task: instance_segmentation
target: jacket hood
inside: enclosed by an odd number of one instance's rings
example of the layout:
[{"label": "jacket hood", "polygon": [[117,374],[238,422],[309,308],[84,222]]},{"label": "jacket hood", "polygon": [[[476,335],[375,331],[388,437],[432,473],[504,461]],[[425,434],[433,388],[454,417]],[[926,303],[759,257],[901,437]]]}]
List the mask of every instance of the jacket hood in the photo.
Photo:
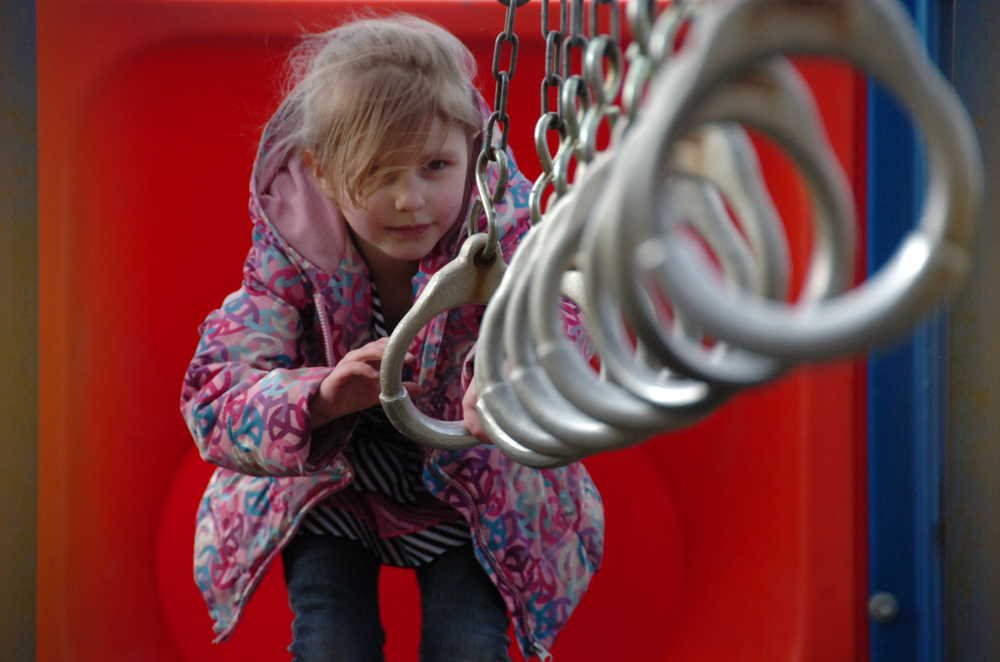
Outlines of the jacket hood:
[{"label": "jacket hood", "polygon": [[[288,112],[287,105],[283,103],[265,126],[254,163],[250,185],[250,199],[251,216],[263,220],[266,229],[273,237],[256,237],[254,242],[277,240],[297,266],[305,272],[316,270],[331,276],[347,262],[356,265],[364,262],[354,245],[348,225],[338,205],[324,193],[299,154],[284,140],[288,125],[283,119]],[[475,161],[482,140],[478,137],[473,146],[466,181],[465,203],[453,229],[445,234],[427,258],[437,263],[442,252],[447,253],[445,260],[454,256],[457,241],[466,233],[464,219],[471,203],[478,195],[474,182]],[[480,109],[482,136],[490,111],[481,94],[473,87],[472,92]]]}]

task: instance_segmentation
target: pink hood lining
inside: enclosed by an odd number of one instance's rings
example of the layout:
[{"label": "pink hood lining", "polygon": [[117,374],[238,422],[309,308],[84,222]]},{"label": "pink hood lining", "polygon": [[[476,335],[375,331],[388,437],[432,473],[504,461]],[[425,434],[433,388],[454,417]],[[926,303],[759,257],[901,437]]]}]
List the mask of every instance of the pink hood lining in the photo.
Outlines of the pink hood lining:
[{"label": "pink hood lining", "polygon": [[269,184],[259,190],[258,197],[262,210],[284,241],[315,266],[328,274],[334,273],[345,256],[345,249],[351,242],[345,219],[339,208],[320,188],[314,176],[307,168],[299,155],[292,155],[275,174]]}]

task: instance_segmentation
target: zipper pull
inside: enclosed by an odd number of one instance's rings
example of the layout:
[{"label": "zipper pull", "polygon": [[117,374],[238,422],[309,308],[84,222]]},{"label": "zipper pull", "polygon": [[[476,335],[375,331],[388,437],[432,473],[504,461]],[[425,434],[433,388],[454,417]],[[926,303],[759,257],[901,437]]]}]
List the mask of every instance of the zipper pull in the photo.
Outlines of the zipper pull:
[{"label": "zipper pull", "polygon": [[537,655],[540,662],[553,662],[554,658],[542,645],[536,642],[533,646],[533,652]]}]

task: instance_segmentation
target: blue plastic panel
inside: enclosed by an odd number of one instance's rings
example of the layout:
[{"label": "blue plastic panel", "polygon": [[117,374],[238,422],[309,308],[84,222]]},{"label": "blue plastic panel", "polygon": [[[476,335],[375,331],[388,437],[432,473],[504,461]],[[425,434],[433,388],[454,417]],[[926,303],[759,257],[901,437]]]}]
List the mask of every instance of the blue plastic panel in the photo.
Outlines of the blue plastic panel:
[{"label": "blue plastic panel", "polygon": [[[889,592],[898,600],[899,616],[889,623],[871,622],[871,662],[938,662],[943,659],[942,553],[940,535],[941,465],[945,431],[947,337],[945,315],[941,313],[922,324],[906,341],[873,355],[869,363],[869,389],[870,594]],[[876,83],[869,86],[869,146],[868,263],[870,272],[881,266],[896,248],[899,240],[914,224],[924,193],[924,166],[921,148],[910,121]],[[935,0],[904,0],[933,58],[941,65],[941,12]]]}]

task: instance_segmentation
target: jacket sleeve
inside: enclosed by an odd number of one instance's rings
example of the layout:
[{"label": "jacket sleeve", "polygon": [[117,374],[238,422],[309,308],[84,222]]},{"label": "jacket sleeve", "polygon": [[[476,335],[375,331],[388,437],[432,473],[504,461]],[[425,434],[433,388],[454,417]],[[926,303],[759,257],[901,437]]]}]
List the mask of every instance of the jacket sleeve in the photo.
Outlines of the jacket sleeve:
[{"label": "jacket sleeve", "polygon": [[185,377],[180,400],[182,414],[202,457],[209,462],[246,474],[275,476],[302,475],[318,471],[348,442],[358,417],[346,416],[313,430],[309,412],[310,399],[316,394],[322,381],[331,371],[331,367],[303,367],[301,335],[304,327],[300,311],[263,284],[248,269],[241,289],[228,296],[220,308],[210,313],[199,329],[201,337]]}]

